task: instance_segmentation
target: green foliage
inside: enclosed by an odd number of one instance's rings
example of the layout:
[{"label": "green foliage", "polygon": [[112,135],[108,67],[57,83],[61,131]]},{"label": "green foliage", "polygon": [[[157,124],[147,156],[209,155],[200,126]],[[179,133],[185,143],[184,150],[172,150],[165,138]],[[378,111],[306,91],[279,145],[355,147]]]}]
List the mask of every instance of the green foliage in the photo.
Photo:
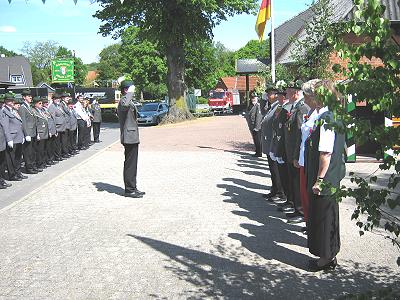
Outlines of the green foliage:
[{"label": "green foliage", "polygon": [[[328,39],[341,58],[348,61],[347,68],[343,68],[339,65],[334,66],[334,70],[351,79],[337,86],[338,90],[344,95],[357,95],[358,99],[365,100],[378,112],[385,112],[388,118],[398,115],[400,111],[400,69],[398,65],[400,58],[399,46],[392,42],[391,35],[390,22],[383,17],[385,7],[377,0],[369,0],[365,6],[364,1],[355,0],[356,8],[355,19],[345,24],[342,29],[342,35],[330,35]],[[378,126],[374,128],[347,113],[346,108],[326,91],[320,90],[324,102],[345,124],[346,131],[354,136],[357,143],[369,136],[381,145],[382,150],[377,153],[377,158],[382,159],[379,169],[384,170],[390,170],[391,173],[386,183],[380,185],[376,185],[377,177],[372,174],[366,177],[350,174],[352,183],[357,184],[355,188],[342,187],[337,194],[338,200],[347,197],[354,198],[357,206],[352,216],[359,228],[360,236],[366,231],[372,231],[377,227],[383,227],[386,232],[385,237],[389,239],[400,249],[400,218],[392,211],[400,207],[399,185],[400,179],[400,163],[396,156],[400,152],[395,150],[393,156],[384,157],[383,153],[393,148],[400,141],[400,128]],[[342,37],[347,34],[353,34],[364,38],[364,42],[360,44],[347,44]],[[373,57],[379,58],[384,65],[376,67],[359,60],[364,57],[369,59]]]},{"label": "green foliage", "polygon": [[200,104],[208,104],[208,99],[203,97],[197,97],[197,103]]},{"label": "green foliage", "polygon": [[51,83],[51,71],[50,67],[47,67],[43,69],[38,68],[36,65],[31,65],[31,70],[32,74],[33,84],[36,85],[42,82]]},{"label": "green foliage", "polygon": [[98,2],[102,8],[93,15],[104,22],[100,28],[100,32],[104,35],[108,35],[113,34],[114,37],[119,37],[123,32],[126,27],[133,25],[141,29],[143,36],[166,47],[178,41],[194,41],[213,37],[212,29],[222,21],[235,14],[240,13],[254,13],[258,5],[258,0],[229,0],[225,1],[213,0],[161,1],[163,0],[152,1],[150,6],[148,0],[139,0],[121,3],[117,1],[99,0]]},{"label": "green foliage", "polygon": [[[198,41],[211,40],[212,36],[212,29],[223,20],[238,13],[246,13],[255,12],[258,5],[258,0],[229,0],[225,1],[211,0],[165,1],[160,0],[152,1],[140,0],[126,2],[122,4],[118,1],[98,0],[101,9],[93,15],[103,21],[99,31],[104,35],[112,35],[116,38],[122,35],[126,28],[132,26],[139,28],[138,37],[143,41],[148,41],[154,44],[146,46],[146,51],[152,51],[152,45],[156,45],[157,49],[164,54],[167,60],[167,83],[171,106],[170,113],[184,117],[190,117],[184,104],[183,98],[186,87],[185,82],[185,45],[192,44]],[[144,62],[149,64],[152,62]]]},{"label": "green foliage", "polygon": [[[29,60],[31,65],[33,82],[35,86],[36,85],[43,82],[51,83],[51,61],[56,58],[73,58],[74,56],[71,50],[69,50],[63,46],[59,46],[57,42],[51,41],[47,41],[45,42],[35,42],[33,45],[29,42],[25,42],[21,51]],[[74,61],[75,69],[75,83],[80,85],[84,82],[87,72],[87,68],[79,57],[75,57]]]},{"label": "green foliage", "polygon": [[233,51],[228,50],[222,43],[218,42],[214,44],[216,61],[217,61],[217,68],[215,71],[215,77],[218,79],[222,77],[227,77],[234,76],[236,75],[235,66],[235,52]]},{"label": "green foliage", "polygon": [[85,64],[86,67],[88,71],[97,71],[99,67],[99,63],[95,62],[93,62],[89,64]]},{"label": "green foliage", "polygon": [[114,44],[102,49],[99,55],[99,61],[97,69],[99,73],[97,82],[102,86],[108,86],[107,84],[114,80],[115,80],[123,74],[124,70],[121,59],[121,55],[119,51],[121,46],[120,44]]},{"label": "green foliage", "polygon": [[313,13],[313,18],[305,23],[304,30],[307,38],[303,39],[296,37],[291,37],[295,47],[291,53],[291,57],[296,61],[296,70],[290,70],[295,76],[293,77],[301,78],[305,80],[316,78],[328,78],[332,75],[328,68],[329,62],[329,56],[333,47],[328,42],[329,36],[334,35],[337,24],[332,25],[331,20],[333,14],[330,0],[320,0],[317,2],[311,4],[311,9]]},{"label": "green foliage", "polygon": [[246,45],[235,52],[235,58],[238,59],[250,59],[254,58],[263,59],[270,57],[270,52],[269,39],[265,41],[264,40],[261,44],[258,40],[250,40]]},{"label": "green foliage", "polygon": [[[277,80],[282,80],[286,82],[287,83],[291,81],[294,81],[297,77],[298,76],[295,71],[296,69],[296,65],[292,65],[286,64],[288,65],[280,64],[276,64],[275,71],[276,76]],[[269,65],[265,71],[258,74],[264,78],[265,78],[266,82],[272,83],[272,78],[270,66]]]},{"label": "green foliage", "polygon": [[[99,78],[95,81],[101,85],[105,85],[125,73],[130,74],[138,90],[151,95],[155,98],[159,98],[167,94],[166,80],[167,68],[165,54],[159,49],[157,45],[143,38],[139,33],[139,29],[131,27],[125,30],[122,36],[122,44],[114,44],[103,49],[100,54],[100,60],[97,66],[99,73]],[[220,43],[214,44],[207,40],[193,42],[188,42],[185,46],[185,76],[187,88],[198,88],[205,92],[207,92],[214,87],[219,78],[229,76],[235,76],[235,58],[236,53],[227,49]]]},{"label": "green foliage", "polygon": [[185,64],[185,73],[186,85],[189,87],[201,89],[203,91],[207,92],[214,87],[219,78],[220,73],[216,71],[220,68],[220,64],[217,58],[217,50],[213,43],[208,40],[200,40],[195,42],[188,42],[185,46],[186,57]]},{"label": "green foliage", "polygon": [[55,57],[59,47],[58,43],[54,41],[47,41],[45,42],[35,42],[33,45],[29,42],[24,42],[23,48],[21,50],[25,57],[27,57],[30,62],[32,71],[33,84],[36,85],[43,82],[51,83],[51,62]]},{"label": "green foliage", "polygon": [[128,27],[121,36],[121,45],[118,51],[123,71],[131,75],[136,87],[140,91],[151,91],[156,94],[157,97],[161,96],[160,90],[165,91],[165,83],[167,70],[165,57],[158,49],[158,44],[142,38],[139,34],[140,30],[134,27]]},{"label": "green foliage", "polygon": [[18,54],[15,52],[11,50],[8,50],[2,46],[0,46],[0,54],[4,54],[7,57],[17,56]]},{"label": "green foliage", "polygon": [[28,58],[31,64],[42,70],[51,67],[51,62],[56,56],[59,46],[57,42],[53,41],[46,41],[44,42],[35,42],[33,45],[29,42],[24,42],[23,47],[21,50],[24,55]]}]

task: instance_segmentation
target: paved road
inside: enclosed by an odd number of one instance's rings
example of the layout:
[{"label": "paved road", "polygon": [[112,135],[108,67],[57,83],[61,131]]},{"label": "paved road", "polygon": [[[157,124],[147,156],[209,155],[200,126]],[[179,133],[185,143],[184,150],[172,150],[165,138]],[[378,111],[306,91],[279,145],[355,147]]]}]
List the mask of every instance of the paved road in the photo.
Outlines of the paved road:
[{"label": "paved road", "polygon": [[[250,139],[244,119],[238,116],[202,118],[193,122],[170,126],[141,128],[141,144],[139,162],[139,187],[148,193],[140,200],[122,198],[122,176],[123,154],[121,145],[116,143],[46,184],[28,196],[0,210],[0,299],[274,299],[328,299],[393,284],[398,280],[399,270],[395,262],[397,254],[391,244],[374,234],[367,234],[360,238],[350,216],[354,204],[346,200],[341,206],[342,247],[339,257],[340,266],[334,274],[313,274],[306,271],[307,262],[311,257],[307,250],[305,237],[298,226],[288,225],[274,206],[264,201],[260,195],[271,184],[266,159],[252,158]],[[368,172],[375,164],[358,164],[357,170]]]},{"label": "paved road", "polygon": [[100,135],[102,143],[95,144],[87,150],[81,152],[72,158],[61,162],[49,168],[38,174],[28,175],[28,179],[18,182],[11,182],[13,186],[5,190],[0,190],[0,209],[5,207],[27,195],[49,181],[63,173],[78,165],[101,150],[109,146],[117,140],[119,131],[118,124],[114,123],[103,123],[102,126]]}]

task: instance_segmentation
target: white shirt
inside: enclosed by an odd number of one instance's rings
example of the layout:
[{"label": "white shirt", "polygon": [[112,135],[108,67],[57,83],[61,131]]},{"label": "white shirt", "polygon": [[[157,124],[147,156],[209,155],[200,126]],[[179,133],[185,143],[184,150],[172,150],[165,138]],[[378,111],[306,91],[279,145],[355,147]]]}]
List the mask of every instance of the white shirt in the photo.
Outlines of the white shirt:
[{"label": "white shirt", "polygon": [[[322,114],[328,111],[328,107],[324,107],[317,112],[315,109],[306,122],[302,122],[301,131],[302,137],[299,151],[299,160],[298,162],[300,166],[304,166],[305,143],[311,132],[315,126],[316,121],[319,120]],[[320,129],[319,151],[322,152],[332,153],[333,151],[335,139],[335,132],[331,130],[325,128],[325,125],[322,125]]]},{"label": "white shirt", "polygon": [[299,152],[299,160],[298,162],[300,166],[304,166],[304,165],[305,143],[310,134],[310,132],[313,128],[316,120],[318,119],[319,114],[315,109],[309,117],[308,120],[304,122],[301,126],[301,140]]},{"label": "white shirt", "polygon": [[81,103],[79,101],[74,105],[74,109],[78,117],[79,118],[85,121],[86,121],[90,118],[89,117],[83,107]]},{"label": "white shirt", "polygon": [[[322,125],[320,129],[319,151],[322,152],[332,153],[333,151],[335,139],[335,132],[329,129],[326,129],[325,125]],[[319,113],[318,120],[322,114],[328,111],[328,107],[323,107],[319,112]]]}]

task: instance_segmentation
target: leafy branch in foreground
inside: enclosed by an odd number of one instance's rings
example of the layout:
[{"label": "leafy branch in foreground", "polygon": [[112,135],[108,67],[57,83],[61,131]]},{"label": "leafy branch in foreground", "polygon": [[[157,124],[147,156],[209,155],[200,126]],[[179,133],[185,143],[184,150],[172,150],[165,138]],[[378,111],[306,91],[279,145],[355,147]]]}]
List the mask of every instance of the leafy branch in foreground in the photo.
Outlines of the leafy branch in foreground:
[{"label": "leafy branch in foreground", "polygon": [[[400,112],[400,50],[398,45],[391,40],[392,32],[389,20],[383,17],[385,6],[381,5],[380,0],[370,0],[366,3],[361,0],[355,0],[356,10],[352,21],[342,24],[338,24],[342,34],[332,34],[328,36],[328,40],[343,63],[334,65],[333,71],[349,79],[341,83],[336,86],[341,94],[357,96],[358,100],[366,101],[372,108],[374,112],[384,112],[387,117],[391,118]],[[398,158],[400,151],[393,150],[400,140],[400,128],[387,127],[383,124],[379,126],[373,127],[367,122],[354,117],[345,110],[345,103],[341,102],[325,91],[320,90],[322,99],[345,125],[346,131],[354,135],[357,143],[365,142],[366,137],[370,137],[382,147],[375,156],[383,162],[379,166],[379,171],[389,170],[388,178],[386,182],[378,184],[378,177],[372,174],[364,178],[354,173],[350,173],[351,181],[356,187],[343,187],[335,193],[338,201],[346,197],[355,199],[356,207],[352,215],[359,229],[360,235],[379,227],[385,230],[384,236],[400,249],[400,219],[397,212],[400,207],[399,183],[400,179],[400,162]],[[356,37],[363,42],[357,44],[346,42],[346,37],[350,36]]]}]

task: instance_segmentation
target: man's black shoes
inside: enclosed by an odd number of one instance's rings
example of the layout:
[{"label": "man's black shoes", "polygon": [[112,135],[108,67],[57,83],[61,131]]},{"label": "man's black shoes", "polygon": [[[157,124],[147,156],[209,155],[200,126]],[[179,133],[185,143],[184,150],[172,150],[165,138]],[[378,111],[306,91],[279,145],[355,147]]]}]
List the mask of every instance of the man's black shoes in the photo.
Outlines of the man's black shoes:
[{"label": "man's black shoes", "polygon": [[5,189],[12,186],[11,184],[6,182],[2,180],[1,182],[0,180],[0,189]]},{"label": "man's black shoes", "polygon": [[125,197],[136,198],[142,198],[145,194],[145,192],[142,192],[136,189],[137,190],[135,190],[131,192],[125,192],[124,195]]},{"label": "man's black shoes", "polygon": [[147,193],[140,191],[137,189],[135,189],[135,192],[142,195],[143,196]]},{"label": "man's black shoes", "polygon": [[39,172],[34,169],[26,169],[25,173],[28,174],[36,174]]}]

